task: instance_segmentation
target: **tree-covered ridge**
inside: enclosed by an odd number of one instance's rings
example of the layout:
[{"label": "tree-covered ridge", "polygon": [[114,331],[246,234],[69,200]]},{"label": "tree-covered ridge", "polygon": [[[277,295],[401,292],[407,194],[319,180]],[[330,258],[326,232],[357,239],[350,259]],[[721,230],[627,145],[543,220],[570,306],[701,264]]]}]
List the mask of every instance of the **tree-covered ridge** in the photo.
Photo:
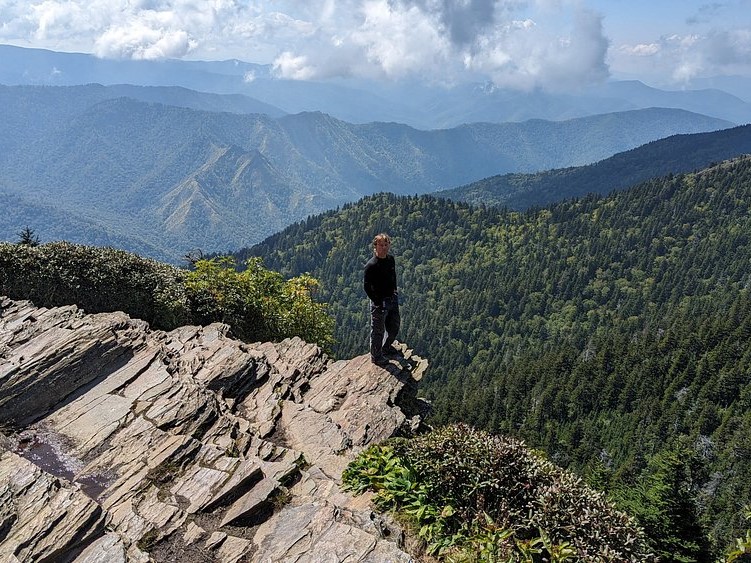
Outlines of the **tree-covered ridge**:
[{"label": "tree-covered ridge", "polygon": [[489,177],[468,185],[438,192],[433,195],[470,203],[503,206],[513,209],[521,210],[536,205],[540,206],[575,197],[583,197],[591,193],[606,195],[615,190],[622,190],[652,178],[669,174],[692,172],[724,160],[751,153],[751,124],[715,132],[686,135],[675,135],[649,143],[589,165],[546,171],[534,174],[514,173]]},{"label": "tree-covered ridge", "polygon": [[373,234],[387,230],[394,238],[403,304],[403,339],[431,360],[432,367],[423,388],[436,407],[433,422],[463,421],[496,432],[515,434],[548,451],[556,462],[587,473],[629,503],[627,487],[659,473],[651,460],[677,452],[684,467],[671,473],[696,501],[696,520],[720,547],[742,532],[742,506],[751,500],[751,345],[751,300],[749,296],[751,249],[751,158],[743,158],[692,174],[669,176],[608,197],[592,196],[522,213],[495,210],[427,197],[399,197],[383,194],[297,224],[251,250],[287,276],[307,271],[321,280],[323,295],[337,321],[338,353],[345,357],[364,351],[368,325],[360,278]]}]

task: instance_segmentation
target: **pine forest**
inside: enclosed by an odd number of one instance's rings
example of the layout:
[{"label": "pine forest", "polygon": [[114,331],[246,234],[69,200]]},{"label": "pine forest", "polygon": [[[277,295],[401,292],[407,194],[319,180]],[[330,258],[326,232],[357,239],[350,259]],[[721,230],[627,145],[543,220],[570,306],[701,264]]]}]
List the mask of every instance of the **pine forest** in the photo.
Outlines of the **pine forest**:
[{"label": "pine forest", "polygon": [[433,405],[432,426],[461,421],[493,433],[517,436],[559,465],[574,470],[636,516],[666,560],[707,560],[708,554],[723,549],[746,528],[744,513],[751,499],[751,157],[743,157],[691,173],[658,178],[609,196],[593,195],[520,212],[426,196],[375,195],[296,224],[237,256],[262,256],[265,265],[289,277],[309,273],[321,281],[320,296],[335,319],[336,356],[351,357],[367,352],[368,306],[362,287],[362,267],[371,254],[371,237],[380,232],[390,233],[397,262],[402,312],[401,339],[432,363],[421,390]]}]

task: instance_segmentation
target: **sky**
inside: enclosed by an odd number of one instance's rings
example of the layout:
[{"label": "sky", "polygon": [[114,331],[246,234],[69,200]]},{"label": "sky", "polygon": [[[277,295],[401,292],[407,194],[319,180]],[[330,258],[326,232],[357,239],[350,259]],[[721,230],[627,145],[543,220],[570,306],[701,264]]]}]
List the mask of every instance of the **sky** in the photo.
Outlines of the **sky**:
[{"label": "sky", "polygon": [[751,76],[751,0],[696,1],[686,0],[141,0],[0,0],[0,43],[60,51],[90,53],[102,58],[135,59],[240,60],[271,65],[279,77],[302,80],[357,77],[378,80],[418,79],[433,84],[452,85],[467,81],[491,82],[503,88],[567,90],[613,78],[639,79],[653,86],[686,87],[698,78],[730,75]]}]

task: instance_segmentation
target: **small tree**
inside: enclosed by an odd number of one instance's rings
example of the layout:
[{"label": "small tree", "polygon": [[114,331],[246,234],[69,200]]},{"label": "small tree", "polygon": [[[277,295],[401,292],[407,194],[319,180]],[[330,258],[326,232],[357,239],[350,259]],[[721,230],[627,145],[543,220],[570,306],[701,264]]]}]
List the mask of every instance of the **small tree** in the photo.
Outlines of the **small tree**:
[{"label": "small tree", "polygon": [[27,226],[20,232],[16,235],[19,237],[18,244],[23,245],[35,247],[39,245],[40,243],[39,237],[35,234],[34,230]]},{"label": "small tree", "polygon": [[326,312],[326,305],[313,300],[313,294],[317,287],[317,281],[309,276],[303,275],[285,281],[282,275],[264,268],[260,258],[247,259],[244,271],[238,272],[234,258],[226,256],[209,259],[196,260],[193,271],[187,272],[185,285],[194,321],[201,324],[220,321],[230,325],[234,336],[245,341],[256,341],[279,340],[289,337],[298,336],[309,342],[315,343],[328,352],[333,344],[333,320]]},{"label": "small tree", "polygon": [[694,468],[692,466],[697,457],[686,447],[678,446],[659,453],[650,461],[647,474],[633,487],[616,492],[616,496],[621,497],[620,505],[635,517],[648,536],[661,561],[668,562],[697,562],[710,560],[710,548],[706,531],[700,523],[692,484]]}]

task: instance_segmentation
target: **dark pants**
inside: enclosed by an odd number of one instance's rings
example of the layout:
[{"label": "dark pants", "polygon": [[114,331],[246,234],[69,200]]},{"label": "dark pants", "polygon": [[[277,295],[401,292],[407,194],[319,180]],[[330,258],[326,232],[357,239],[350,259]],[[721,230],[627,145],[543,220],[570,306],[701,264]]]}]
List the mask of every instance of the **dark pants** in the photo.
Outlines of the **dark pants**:
[{"label": "dark pants", "polygon": [[[371,323],[370,346],[370,353],[373,358],[380,358],[383,354],[383,347],[391,345],[394,341],[398,333],[400,326],[400,315],[397,295],[384,300],[385,306],[381,306],[371,302]],[[387,336],[384,342],[384,334]]]}]

